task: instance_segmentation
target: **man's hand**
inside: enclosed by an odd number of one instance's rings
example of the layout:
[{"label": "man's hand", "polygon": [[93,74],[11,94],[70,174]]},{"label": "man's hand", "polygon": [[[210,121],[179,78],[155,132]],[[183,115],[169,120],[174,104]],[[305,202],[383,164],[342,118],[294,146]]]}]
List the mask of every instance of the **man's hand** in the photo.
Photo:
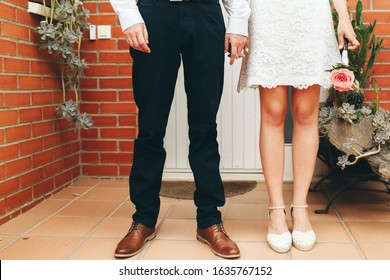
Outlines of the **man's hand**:
[{"label": "man's hand", "polygon": [[124,32],[125,37],[128,44],[133,48],[139,51],[150,53],[151,51],[148,45],[149,41],[148,40],[148,32],[145,24],[143,23],[140,23],[133,25],[126,29]]},{"label": "man's hand", "polygon": [[230,65],[232,65],[237,59],[245,57],[245,51],[246,53],[249,49],[249,41],[248,37],[242,35],[234,34],[227,33],[225,36],[225,53],[228,52],[230,53]]}]

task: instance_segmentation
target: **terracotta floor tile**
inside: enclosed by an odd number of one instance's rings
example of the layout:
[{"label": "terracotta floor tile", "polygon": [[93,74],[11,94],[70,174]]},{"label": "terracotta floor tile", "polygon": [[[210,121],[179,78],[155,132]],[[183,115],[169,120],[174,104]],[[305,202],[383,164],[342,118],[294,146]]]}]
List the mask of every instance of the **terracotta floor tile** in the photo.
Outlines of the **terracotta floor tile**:
[{"label": "terracotta floor tile", "polygon": [[128,231],[131,225],[131,220],[127,218],[119,218],[115,217],[115,218],[111,217],[101,225],[94,232],[91,236],[93,238],[123,238]]},{"label": "terracotta floor tile", "polygon": [[169,203],[168,202],[172,203],[179,199],[168,197],[160,195],[160,200],[161,202],[165,202]]},{"label": "terracotta floor tile", "polygon": [[65,206],[71,201],[67,200],[57,200],[50,198],[43,201],[36,206],[24,214],[29,215],[43,216],[45,217],[49,216],[59,210]]},{"label": "terracotta floor tile", "polygon": [[355,204],[344,204],[340,205],[337,205],[336,208],[344,221],[390,221],[390,208],[383,204],[359,204],[361,205]]},{"label": "terracotta floor tile", "polygon": [[167,216],[171,211],[172,207],[172,203],[170,202],[161,202],[159,214],[159,218],[166,218]]},{"label": "terracotta floor tile", "polygon": [[380,242],[390,242],[390,222],[347,222],[347,225],[355,239],[359,242],[367,242],[371,243]]},{"label": "terracotta floor tile", "polygon": [[32,208],[31,210],[24,214],[22,214],[4,224],[0,226],[0,234],[3,235],[3,234],[8,235],[19,235],[25,232],[38,223],[47,218],[41,215],[34,215],[32,214],[34,210]]},{"label": "terracotta floor tile", "polygon": [[[116,246],[120,239],[107,239],[99,238],[101,239],[93,238],[89,238],[80,245],[71,255],[67,257],[67,259],[74,260],[115,260],[114,254]],[[135,260],[139,258],[139,254],[131,258],[127,258],[126,260]]]},{"label": "terracotta floor tile", "polygon": [[98,217],[72,217],[54,216],[37,227],[27,234],[28,237],[34,236],[65,237],[83,237],[101,222],[102,218]]},{"label": "terracotta floor tile", "polygon": [[234,196],[229,198],[229,203],[232,204],[268,204],[268,196],[267,191],[257,191],[253,190],[251,191],[241,195]]},{"label": "terracotta floor tile", "polygon": [[102,179],[96,186],[100,188],[124,188],[128,190],[129,190],[129,183],[128,179]]},{"label": "terracotta floor tile", "polygon": [[196,231],[197,225],[195,219],[166,219],[161,226],[162,227],[158,230],[156,239],[173,240],[196,240]]},{"label": "terracotta floor tile", "polygon": [[360,247],[368,260],[390,260],[390,243],[359,243]]},{"label": "terracotta floor tile", "polygon": [[317,243],[312,250],[303,252],[293,247],[291,250],[292,259],[295,260],[357,260],[364,259],[360,255],[354,244],[350,243]]},{"label": "terracotta floor tile", "polygon": [[51,197],[50,198],[50,199],[57,200],[72,200],[81,196],[81,195],[87,191],[89,191],[91,187],[90,188],[84,187],[75,187],[69,186],[60,191]]},{"label": "terracotta floor tile", "polygon": [[5,260],[60,260],[81,240],[76,238],[51,238],[31,237],[28,239],[20,239],[0,253],[0,259]]},{"label": "terracotta floor tile", "polygon": [[103,180],[101,179],[90,179],[84,178],[86,179],[80,179],[70,185],[70,186],[75,187],[93,187],[100,183]]},{"label": "terracotta floor tile", "polygon": [[[337,196],[336,200],[334,201],[335,205],[346,204],[380,204],[382,203],[380,199],[375,195],[375,193],[367,191],[346,191]],[[327,195],[330,199],[333,194],[332,192],[331,192],[327,192]]]},{"label": "terracotta floor tile", "polygon": [[135,212],[135,207],[133,203],[129,201],[125,201],[123,205],[118,208],[111,216],[114,217],[119,217],[131,219],[132,214]]},{"label": "terracotta floor tile", "polygon": [[180,200],[175,204],[173,205],[171,210],[168,215],[167,218],[172,219],[195,219],[196,217],[196,206],[195,206],[193,201],[191,200]]},{"label": "terracotta floor tile", "polygon": [[142,259],[147,260],[211,260],[216,259],[214,255],[208,246],[196,240],[187,241],[169,240],[157,240],[157,239],[150,242],[150,245],[147,249]]},{"label": "terracotta floor tile", "polygon": [[[266,191],[267,189],[265,182],[258,182],[258,183],[255,189],[256,190]],[[283,186],[283,190],[285,191],[289,191],[290,189],[290,192],[293,188],[293,184],[290,182],[284,182]]]},{"label": "terracotta floor tile", "polygon": [[[320,209],[324,209],[326,205],[325,203],[323,204],[309,204],[308,213],[309,213],[309,217],[311,221],[339,221],[339,219],[335,211],[332,207],[329,209],[329,213],[325,214],[317,214],[316,215],[315,210]],[[289,220],[292,219],[291,218],[289,214],[287,216],[288,221]],[[290,213],[290,207],[287,208],[287,213]]]},{"label": "terracotta floor tile", "polygon": [[237,219],[243,220],[250,219],[264,220],[268,219],[268,212],[267,207],[269,207],[265,204],[229,204],[227,210],[225,218],[226,220]]},{"label": "terracotta floor tile", "polygon": [[78,199],[82,200],[109,201],[109,200],[120,201],[124,200],[129,197],[129,192],[127,189],[121,188],[107,188],[95,187],[87,193]]},{"label": "terracotta floor tile", "polygon": [[266,241],[266,236],[268,228],[268,221],[252,220],[227,220],[223,223],[228,234],[234,241],[239,242],[262,242]]},{"label": "terracotta floor tile", "polygon": [[240,261],[241,260],[286,260],[288,259],[288,255],[287,253],[283,254],[278,253],[272,250],[266,242],[255,242],[251,243],[247,242],[239,242],[237,243],[240,249],[241,253]]},{"label": "terracotta floor tile", "polygon": [[17,239],[19,237],[15,235],[1,235],[0,238],[0,250],[2,249],[10,243]]},{"label": "terracotta floor tile", "polygon": [[317,242],[328,242],[337,243],[341,242],[343,243],[352,242],[352,240],[345,229],[343,225],[339,222],[322,222],[314,221],[313,223],[312,221],[312,226],[316,234],[317,238]]},{"label": "terracotta floor tile", "polygon": [[79,200],[74,202],[64,209],[56,214],[62,216],[70,216],[74,217],[89,216],[103,217],[109,215],[120,203],[120,201],[93,201]]}]

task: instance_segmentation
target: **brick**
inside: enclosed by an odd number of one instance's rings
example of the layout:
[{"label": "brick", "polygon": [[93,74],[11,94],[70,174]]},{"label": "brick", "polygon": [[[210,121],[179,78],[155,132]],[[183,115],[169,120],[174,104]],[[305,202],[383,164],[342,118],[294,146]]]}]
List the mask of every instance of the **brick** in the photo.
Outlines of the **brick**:
[{"label": "brick", "polygon": [[135,116],[119,116],[119,125],[122,126],[136,126],[137,124],[137,117]]},{"label": "brick", "polygon": [[101,163],[114,163],[118,164],[122,163],[129,164],[133,161],[133,154],[131,153],[102,153],[101,156]]},{"label": "brick", "polygon": [[76,141],[76,142],[71,143],[72,149],[72,153],[77,153],[81,151],[81,145],[80,141]]},{"label": "brick", "polygon": [[86,103],[82,103],[80,106],[80,111],[82,112],[86,112],[88,114],[95,114],[99,113],[99,105],[97,104]]},{"label": "brick", "polygon": [[61,82],[60,78],[54,77],[44,77],[43,79],[43,83],[42,88],[45,89],[60,89],[61,87]]},{"label": "brick", "polygon": [[[39,17],[34,14],[30,13],[25,10],[21,9],[16,9],[16,14],[17,22],[25,24],[30,26],[34,26],[34,27],[39,25]],[[32,29],[31,31],[35,33]]]},{"label": "brick", "polygon": [[386,23],[390,21],[390,17],[389,12],[365,11],[364,10],[362,15],[364,22],[371,23],[377,20],[377,23]]},{"label": "brick", "polygon": [[7,2],[12,3],[18,6],[20,6],[27,9],[28,7],[28,1],[22,0],[7,0]]},{"label": "brick", "polygon": [[20,122],[22,123],[26,122],[37,121],[42,120],[42,108],[30,108],[28,109],[20,109],[19,112]]},{"label": "brick", "polygon": [[4,198],[3,197],[16,192],[19,190],[19,177],[14,177],[16,178],[9,179],[2,182],[0,182],[0,197]]},{"label": "brick", "polygon": [[19,42],[18,41],[17,47],[18,53],[18,57],[24,57],[35,58],[39,58],[41,53],[41,52],[38,46],[37,45],[27,44]]},{"label": "brick", "polygon": [[66,143],[78,140],[79,138],[79,130],[67,130],[69,131],[64,131],[62,134],[63,143]]},{"label": "brick", "polygon": [[377,35],[382,35],[380,36],[390,34],[390,24],[382,24],[378,23],[380,24],[376,24],[376,26],[374,30],[374,34]]},{"label": "brick", "polygon": [[108,2],[98,2],[98,12],[101,13],[114,13],[113,9],[110,3]]},{"label": "brick", "polygon": [[82,142],[82,149],[88,151],[116,151],[117,147],[117,145],[116,141],[100,141],[86,140]]},{"label": "brick", "polygon": [[53,100],[53,93],[51,92],[36,92],[32,93],[32,105],[43,105],[52,104]]},{"label": "brick", "polygon": [[39,168],[39,169],[34,170],[20,176],[20,185],[22,189],[26,188],[39,182],[43,180],[43,168]]},{"label": "brick", "polygon": [[16,141],[24,139],[27,139],[31,137],[31,125],[21,125],[19,126],[15,126],[7,128],[6,129],[6,141],[9,142]]},{"label": "brick", "polygon": [[51,150],[46,150],[48,151],[43,151],[33,155],[32,158],[32,167],[34,168],[50,163],[53,159],[53,151]]},{"label": "brick", "polygon": [[81,154],[81,162],[84,163],[98,163],[99,161],[99,154],[95,153],[82,152],[84,153]]},{"label": "brick", "polygon": [[100,14],[98,15],[91,15],[89,19],[89,21],[92,23],[90,24],[103,25],[116,25],[117,21],[117,17],[115,14],[107,15]]},{"label": "brick", "polygon": [[106,138],[121,139],[125,139],[134,138],[136,135],[136,129],[134,128],[103,128],[100,130],[100,134],[101,138]]},{"label": "brick", "polygon": [[97,40],[93,41],[85,41],[83,45],[83,49],[87,51],[90,50],[98,51],[103,50],[112,50],[116,49],[116,42],[113,40]]},{"label": "brick", "polygon": [[[0,180],[3,180],[5,177],[5,164],[0,164]],[[1,191],[1,187],[0,189]],[[1,198],[1,194],[0,196]]]},{"label": "brick", "polygon": [[41,77],[37,76],[18,76],[19,86],[18,88],[21,89],[40,89],[41,87]]},{"label": "brick", "polygon": [[98,80],[95,78],[85,78],[85,77],[80,79],[80,88],[92,89],[96,89],[98,84]]},{"label": "brick", "polygon": [[82,130],[81,133],[81,137],[84,139],[88,138],[91,139],[97,139],[98,137],[98,129],[94,128],[92,128],[88,130]]},{"label": "brick", "polygon": [[376,9],[385,9],[390,10],[390,3],[388,1],[378,0],[373,0],[373,8]]},{"label": "brick", "polygon": [[1,199],[0,202],[0,217],[1,215],[3,218],[0,219],[0,225],[1,225],[4,223],[2,222],[6,220],[6,218],[4,218],[3,215],[6,214],[7,210],[6,203],[5,199]]},{"label": "brick", "polygon": [[377,56],[376,58],[376,62],[389,62],[390,60],[390,51],[388,50],[381,50]]},{"label": "brick", "polygon": [[28,41],[29,39],[29,28],[24,26],[12,23],[7,22],[3,22],[3,36],[8,37],[24,40]]},{"label": "brick", "polygon": [[129,176],[129,175],[131,171],[131,166],[129,165],[120,165],[120,172],[119,176]]},{"label": "brick", "polygon": [[83,60],[84,58],[87,63],[96,63],[98,61],[97,56],[98,58],[98,54],[95,52],[88,52],[82,51],[81,53],[81,57]]},{"label": "brick", "polygon": [[91,14],[92,13],[96,13],[97,11],[97,5],[99,5],[95,2],[87,2],[83,4],[85,8],[89,10]]},{"label": "brick", "polygon": [[3,144],[5,141],[5,133],[4,129],[0,129],[0,144]]},{"label": "brick", "polygon": [[[349,0],[348,2],[348,6],[351,10],[355,10],[356,6],[356,5],[359,0]],[[362,0],[363,5],[363,9],[365,10],[370,8],[371,7],[370,2],[370,0]]]},{"label": "brick", "polygon": [[30,63],[28,60],[20,59],[8,58],[4,58],[4,72],[13,73],[29,73],[30,71]]},{"label": "brick", "polygon": [[0,108],[0,125],[15,124],[19,123],[18,122],[18,111],[14,110],[1,110]]},{"label": "brick", "polygon": [[116,101],[117,99],[117,95],[116,91],[91,91],[85,90],[82,93],[82,95],[81,99],[85,102],[110,101]]},{"label": "brick", "polygon": [[12,55],[12,56],[16,55],[16,42],[11,41],[0,38],[0,43],[1,47],[0,50],[0,54],[7,55]]},{"label": "brick", "polygon": [[8,210],[13,210],[17,208],[22,206],[32,200],[32,188],[27,188],[29,189],[25,189],[13,195],[6,198],[6,202]]},{"label": "brick", "polygon": [[62,186],[66,185],[67,184],[72,181],[72,173],[69,169],[69,171],[63,172],[60,174],[54,177],[54,185],[56,188]]},{"label": "brick", "polygon": [[31,97],[31,93],[27,92],[28,93],[19,93],[7,92],[4,97],[4,107],[13,107],[30,106],[31,102],[30,101]]},{"label": "brick", "polygon": [[97,127],[116,126],[117,124],[117,117],[115,116],[94,116],[93,118],[94,122],[94,126]]},{"label": "brick", "polygon": [[120,91],[119,94],[119,101],[129,101],[134,102],[134,95],[132,90],[128,90],[124,91]]},{"label": "brick", "polygon": [[14,21],[16,20],[16,9],[14,7],[1,3],[0,4],[0,18],[6,19]]},{"label": "brick", "polygon": [[105,114],[111,113],[118,114],[128,114],[135,113],[137,112],[137,108],[135,104],[136,103],[105,103],[100,105],[100,113]]},{"label": "brick", "polygon": [[113,76],[117,75],[117,69],[116,65],[91,65],[86,69],[84,71],[85,75],[88,76]]},{"label": "brick", "polygon": [[54,190],[54,180],[55,179],[51,178],[44,181],[40,182],[32,187],[33,188],[33,192],[34,198],[37,198],[43,196],[48,193],[49,193]]},{"label": "brick", "polygon": [[43,107],[43,119],[57,119],[57,110],[58,106],[57,105],[55,106],[47,106]]},{"label": "brick", "polygon": [[126,50],[128,51],[129,49],[129,45],[125,39],[118,39],[118,48],[116,49],[121,50]]},{"label": "brick", "polygon": [[63,158],[65,156],[70,155],[72,150],[71,149],[71,144],[65,144],[67,145],[62,145],[58,147],[53,150],[54,158],[54,159]]},{"label": "brick", "polygon": [[130,64],[132,61],[131,57],[128,51],[126,52],[120,51],[122,52],[100,52],[99,55],[99,62],[104,63],[123,63]]},{"label": "brick", "polygon": [[19,159],[6,163],[5,170],[6,168],[6,176],[9,177],[13,175],[19,174],[30,169],[31,167],[31,159],[30,157],[27,157]]},{"label": "brick", "polygon": [[62,160],[58,160],[58,161],[53,162],[45,166],[44,167],[44,176],[47,177],[52,176],[52,175],[60,173],[63,169],[63,164]]},{"label": "brick", "polygon": [[0,108],[4,107],[3,102],[4,98],[3,97],[3,93],[0,93]]},{"label": "brick", "polygon": [[79,165],[80,161],[80,156],[81,155],[77,154],[75,155],[74,155],[64,158],[64,169],[68,169]]},{"label": "brick", "polygon": [[134,141],[120,141],[119,144],[119,150],[122,151],[133,151],[134,149]]},{"label": "brick", "polygon": [[34,123],[32,125],[32,133],[34,137],[36,136],[48,134],[53,132],[53,122],[51,121],[44,121],[46,122]]},{"label": "brick", "polygon": [[8,75],[2,74],[0,77],[0,89],[9,89],[13,90],[17,88],[17,76],[15,75]]},{"label": "brick", "polygon": [[115,165],[83,165],[82,168],[82,174],[86,176],[117,176],[118,174],[118,167]]},{"label": "brick", "polygon": [[18,144],[11,144],[13,145],[1,146],[0,147],[0,162],[2,162],[13,159],[17,158],[19,155],[19,148]]},{"label": "brick", "polygon": [[52,75],[53,73],[57,73],[57,67],[51,63],[50,63],[46,61],[31,61],[31,73],[36,74],[43,74]]},{"label": "brick", "polygon": [[374,79],[378,81],[379,88],[380,87],[384,88],[383,87],[389,88],[390,86],[390,79],[387,77],[377,77]]},{"label": "brick", "polygon": [[129,65],[119,65],[118,68],[118,72],[119,76],[131,76],[132,74],[132,67]]},{"label": "brick", "polygon": [[44,142],[44,149],[52,148],[61,144],[62,142],[61,135],[59,134],[52,134],[54,135],[45,136],[43,140]]},{"label": "brick", "polygon": [[43,139],[41,138],[38,138],[30,140],[20,143],[20,155],[23,156],[35,153],[36,152],[41,151],[43,148]]}]

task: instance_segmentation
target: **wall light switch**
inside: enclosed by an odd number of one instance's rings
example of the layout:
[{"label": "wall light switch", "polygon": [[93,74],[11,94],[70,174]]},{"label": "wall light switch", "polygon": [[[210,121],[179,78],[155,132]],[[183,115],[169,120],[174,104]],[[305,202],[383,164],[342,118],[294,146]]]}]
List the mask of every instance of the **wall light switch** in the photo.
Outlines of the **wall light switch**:
[{"label": "wall light switch", "polygon": [[96,25],[90,25],[89,31],[90,33],[90,40],[96,40]]},{"label": "wall light switch", "polygon": [[98,28],[98,39],[110,39],[111,37],[111,26],[109,25],[99,25]]}]

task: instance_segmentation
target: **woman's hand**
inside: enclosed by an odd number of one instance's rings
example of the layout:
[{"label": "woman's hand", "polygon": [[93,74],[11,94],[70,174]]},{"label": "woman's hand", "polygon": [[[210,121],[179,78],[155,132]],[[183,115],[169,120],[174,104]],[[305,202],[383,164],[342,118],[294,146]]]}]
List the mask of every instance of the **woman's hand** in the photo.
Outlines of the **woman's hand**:
[{"label": "woman's hand", "polygon": [[348,39],[348,48],[349,50],[353,50],[357,49],[360,44],[358,40],[356,39],[356,35],[354,31],[351,23],[349,19],[350,18],[340,18],[339,20],[338,29],[338,33],[339,47],[341,50],[344,46],[344,39]]}]

